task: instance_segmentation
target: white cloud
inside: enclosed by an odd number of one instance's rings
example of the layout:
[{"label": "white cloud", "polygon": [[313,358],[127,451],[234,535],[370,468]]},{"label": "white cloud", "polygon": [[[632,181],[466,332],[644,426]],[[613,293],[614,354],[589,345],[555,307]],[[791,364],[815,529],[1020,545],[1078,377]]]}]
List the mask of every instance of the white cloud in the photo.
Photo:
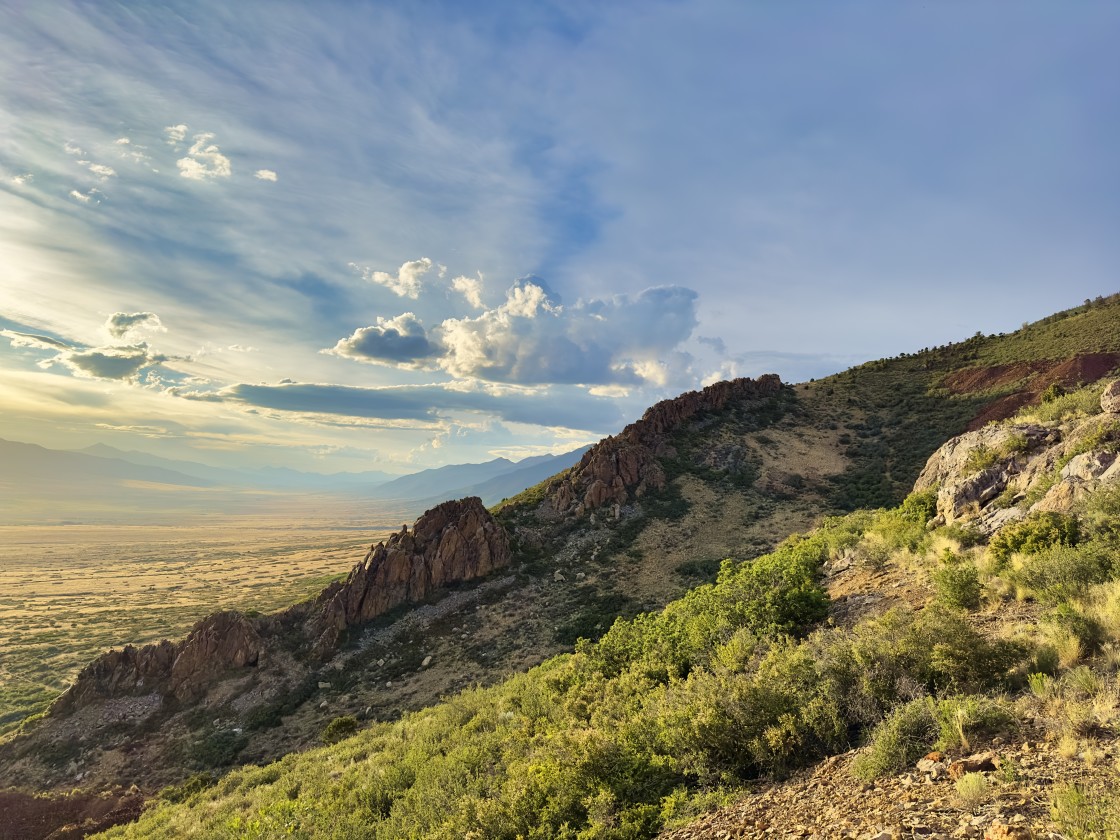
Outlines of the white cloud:
[{"label": "white cloud", "polygon": [[66,142],[63,147],[66,153],[77,156],[84,156],[85,152],[82,148],[70,142]]},{"label": "white cloud", "polygon": [[675,286],[650,288],[637,295],[582,302],[566,308],[538,278],[525,278],[509,289],[505,303],[474,318],[447,319],[434,333],[444,352],[439,365],[455,376],[521,384],[560,383],[604,386],[653,385],[661,387],[686,377],[691,357],[675,349],[690,336],[696,324],[695,291]]},{"label": "white cloud", "polygon": [[66,350],[52,358],[41,362],[40,366],[45,368],[54,365],[60,365],[68,369],[73,374],[80,377],[113,380],[136,381],[140,373],[145,369],[169,360],[166,356],[153,352],[146,343],[140,342],[135,345],[99,347]]},{"label": "white cloud", "polygon": [[202,180],[230,177],[232,170],[229,158],[222,154],[218,146],[209,142],[215,137],[212,133],[194,134],[194,141],[186,156],[176,161],[181,176],[193,180]]},{"label": "white cloud", "polygon": [[73,345],[48,336],[14,331],[5,329],[0,331],[0,335],[8,339],[12,347],[22,347],[47,350],[72,349]]},{"label": "white cloud", "polygon": [[185,123],[164,128],[164,134],[166,135],[168,144],[173,146],[182,142],[186,135],[188,127]]},{"label": "white cloud", "polygon": [[468,303],[472,306],[479,309],[484,309],[485,305],[482,300],[481,296],[482,288],[482,276],[481,272],[477,278],[471,278],[464,276],[455,277],[452,281],[452,288],[464,296]]},{"label": "white cloud", "polygon": [[254,173],[254,177],[259,180],[274,182],[278,180],[277,172],[267,169],[259,169]]},{"label": "white cloud", "polygon": [[20,186],[27,184],[33,180],[33,174],[28,172],[13,176],[10,179],[13,184]]},{"label": "white cloud", "polygon": [[356,329],[351,336],[339,340],[334,347],[321,352],[363,362],[415,369],[432,366],[427,360],[439,353],[438,347],[429,341],[424,327],[412,312],[406,312],[392,319],[378,317],[376,325]]},{"label": "white cloud", "polygon": [[69,192],[69,196],[84,203],[88,203],[91,199],[91,195],[82,193],[77,190],[72,190]]},{"label": "white cloud", "polygon": [[89,163],[88,167],[91,172],[100,177],[103,181],[117,174],[115,170],[108,166],[100,164]]},{"label": "white cloud", "polygon": [[421,283],[420,279],[432,269],[433,263],[431,259],[424,257],[403,264],[396,275],[359,266],[353,263],[349,265],[359,272],[363,278],[370,282],[384,286],[399,296],[417,299],[421,288]]},{"label": "white cloud", "polygon": [[112,337],[121,338],[131,333],[141,331],[166,332],[166,328],[162,324],[159,316],[151,312],[141,312],[131,313],[117,312],[110,316],[105,323],[105,328]]}]

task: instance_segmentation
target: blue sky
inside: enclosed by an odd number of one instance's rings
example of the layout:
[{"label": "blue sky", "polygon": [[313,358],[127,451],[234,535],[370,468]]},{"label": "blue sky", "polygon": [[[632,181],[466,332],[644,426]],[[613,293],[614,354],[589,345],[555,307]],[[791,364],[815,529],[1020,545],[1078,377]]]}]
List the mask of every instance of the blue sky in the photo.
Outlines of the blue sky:
[{"label": "blue sky", "polygon": [[433,465],[562,451],[616,431],[656,400],[728,376],[774,372],[798,382],[866,360],[986,332],[999,332],[1118,288],[1120,197],[1120,7],[1113,3],[851,3],[643,2],[5,3],[0,17],[0,436],[64,448],[97,442],[217,463],[274,464],[317,470],[412,470]]}]

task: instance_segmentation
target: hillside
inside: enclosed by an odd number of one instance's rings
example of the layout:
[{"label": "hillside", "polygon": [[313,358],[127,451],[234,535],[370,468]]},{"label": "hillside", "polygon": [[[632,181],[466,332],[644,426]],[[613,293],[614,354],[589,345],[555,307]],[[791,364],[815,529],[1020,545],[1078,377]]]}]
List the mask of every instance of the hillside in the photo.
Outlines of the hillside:
[{"label": "hillside", "polygon": [[[92,790],[135,783],[147,796],[198,771],[219,773],[232,764],[263,763],[320,741],[325,728],[373,727],[330,752],[288,758],[278,768],[235,772],[210,793],[226,803],[212,809],[249,837],[259,808],[237,793],[259,788],[262,796],[297,778],[291,805],[262,805],[302,825],[304,795],[338,803],[383,836],[439,836],[507,836],[474,825],[518,824],[535,812],[544,836],[565,836],[563,824],[599,826],[585,836],[650,836],[659,827],[724,799],[752,778],[787,773],[800,761],[852,746],[893,706],[889,696],[855,697],[859,714],[803,741],[778,720],[763,727],[760,758],[742,752],[749,734],[743,721],[720,722],[701,701],[726,694],[738,703],[786,706],[792,699],[757,682],[733,688],[699,678],[715,669],[787,668],[779,656],[784,635],[806,636],[829,614],[837,627],[882,597],[875,573],[818,585],[820,566],[840,547],[866,543],[884,567],[925,528],[896,515],[858,513],[772,551],[790,533],[807,531],[827,513],[898,504],[907,496],[930,454],[956,433],[1104,374],[1120,361],[1120,297],[1058,315],[1008,336],[991,336],[866,364],[825,380],[790,387],[772,377],[723,383],[653,406],[641,420],[586,452],[576,466],[497,506],[493,520],[509,538],[509,558],[472,582],[450,577],[372,613],[364,587],[395,557],[405,580],[418,568],[433,582],[431,560],[445,536],[404,551],[402,539],[370,553],[339,589],[276,619],[249,617],[269,653],[248,671],[214,675],[197,696],[137,694],[142,683],[118,694],[113,679],[75,705],[60,708],[0,748],[0,772],[27,789],[71,788],[76,775]],[[510,787],[481,793],[457,774],[481,764],[507,768]],[[709,720],[735,737],[737,759],[719,744],[712,755],[697,755]],[[341,762],[347,783],[335,794],[318,788],[322,762]],[[361,768],[374,759],[391,777],[376,793]],[[584,638],[604,641],[522,673]],[[524,763],[507,753],[510,726],[523,735]],[[659,741],[668,725],[692,733],[690,743]],[[951,623],[914,633],[965,633],[970,623]],[[484,740],[448,741],[461,725]],[[172,821],[195,818],[171,807],[155,812]],[[368,806],[354,807],[346,791],[359,791]],[[327,626],[337,628],[326,647],[318,646]],[[448,694],[450,703],[412,714]],[[909,593],[906,574],[890,583]],[[871,623],[858,632],[873,635],[885,629]],[[917,608],[926,589],[911,585]],[[406,537],[426,531],[424,517]]]}]

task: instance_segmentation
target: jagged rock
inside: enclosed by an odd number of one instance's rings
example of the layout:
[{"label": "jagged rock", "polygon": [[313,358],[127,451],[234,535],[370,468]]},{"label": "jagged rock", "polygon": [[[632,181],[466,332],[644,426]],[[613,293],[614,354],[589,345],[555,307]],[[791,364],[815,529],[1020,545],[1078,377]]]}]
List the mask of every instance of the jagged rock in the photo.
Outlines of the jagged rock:
[{"label": "jagged rock", "polygon": [[105,653],[80,672],[75,682],[51,706],[51,714],[65,714],[99,699],[154,692],[180,700],[195,700],[229,670],[257,665],[264,647],[261,637],[251,622],[238,612],[218,612],[197,623],[185,640],[179,643],[164,641],[138,648],[131,646]]},{"label": "jagged rock", "polygon": [[1116,453],[1102,451],[1082,453],[1076,456],[1063,468],[1060,474],[1063,478],[1075,477],[1085,481],[1097,479],[1116,461]]},{"label": "jagged rock", "polygon": [[461,500],[446,502],[424,513],[409,532],[407,526],[386,541],[371,548],[362,562],[355,566],[346,580],[327,589],[318,598],[320,609],[308,622],[308,630],[315,639],[315,654],[321,658],[333,651],[344,629],[365,623],[403,603],[421,601],[438,588],[450,583],[471,580],[508,565],[511,557],[509,537],[476,496]]},{"label": "jagged rock", "polygon": [[193,700],[201,696],[216,679],[230,669],[257,666],[264,648],[263,640],[256,629],[246,617],[234,610],[213,614],[197,624],[181,645],[171,668],[169,686],[170,694],[180,700]]},{"label": "jagged rock", "polygon": [[1102,410],[1107,413],[1116,414],[1120,414],[1120,380],[1115,380],[1108,385],[1102,393],[1100,402]]},{"label": "jagged rock", "polygon": [[[619,435],[606,438],[587,452],[576,467],[547,487],[547,503],[558,514],[577,515],[611,505],[616,517],[621,506],[649,492],[663,488],[668,480],[658,458],[673,456],[672,447],[664,438],[704,413],[721,410],[733,401],[768,397],[778,393],[782,386],[779,378],[771,373],[756,380],[744,378],[714,384],[700,391],[688,392],[674,399],[663,401],[649,408],[640,420],[626,427]],[[737,453],[728,453],[724,459],[737,457]]]}]

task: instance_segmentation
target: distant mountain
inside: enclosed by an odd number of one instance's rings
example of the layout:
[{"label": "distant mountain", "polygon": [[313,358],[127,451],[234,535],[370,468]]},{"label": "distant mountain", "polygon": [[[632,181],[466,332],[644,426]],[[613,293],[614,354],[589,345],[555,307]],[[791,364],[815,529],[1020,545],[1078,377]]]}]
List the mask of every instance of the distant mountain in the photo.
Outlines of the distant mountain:
[{"label": "distant mountain", "polygon": [[343,472],[328,474],[315,473],[277,467],[269,467],[235,470],[215,467],[191,461],[165,458],[133,450],[120,450],[102,443],[98,443],[77,451],[101,458],[117,459],[138,465],[162,467],[226,486],[277,489],[312,489],[322,491],[349,489],[356,486],[372,487],[386,482],[396,477],[391,474],[379,471]]},{"label": "distant mountain", "polygon": [[516,462],[503,458],[477,464],[452,465],[428,470],[393,480],[375,488],[371,494],[375,498],[386,499],[421,500],[434,504],[451,499],[473,496],[480,496],[485,504],[490,505],[516,494],[550,476],[575,464],[589,446],[558,455],[535,456]]},{"label": "distant mountain", "polygon": [[590,445],[559,455],[534,456],[513,464],[514,469],[478,483],[447,491],[445,494],[432,497],[425,502],[434,504],[447,499],[474,496],[480,497],[486,506],[491,506],[511,497],[576,464],[591,447]]},{"label": "distant mountain", "polygon": [[99,482],[142,481],[189,487],[212,487],[215,482],[206,478],[159,466],[138,464],[117,458],[100,457],[89,454],[48,449],[38,445],[0,440],[0,485],[13,489],[58,486],[76,488],[80,483]]}]

